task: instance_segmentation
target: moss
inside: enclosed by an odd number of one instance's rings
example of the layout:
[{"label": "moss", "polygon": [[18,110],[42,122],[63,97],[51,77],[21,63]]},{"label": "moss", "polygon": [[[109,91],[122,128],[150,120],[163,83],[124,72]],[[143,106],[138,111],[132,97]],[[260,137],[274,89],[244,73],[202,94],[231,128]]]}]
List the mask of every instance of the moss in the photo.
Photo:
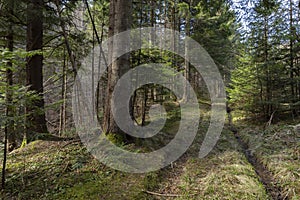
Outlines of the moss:
[{"label": "moss", "polygon": [[[268,199],[265,189],[259,180],[253,168],[247,161],[231,132],[225,129],[213,151],[204,159],[198,159],[199,148],[209,124],[209,120],[205,118],[200,125],[196,140],[186,154],[179,160],[175,162],[171,166],[156,172],[141,174],[129,174],[113,170],[96,161],[84,147],[77,143],[40,141],[34,142],[8,156],[8,166],[7,189],[1,197],[5,199],[106,199],[153,200],[158,198],[154,195],[149,195],[142,191],[146,190],[161,193],[179,194],[178,200],[199,199]],[[276,127],[261,134],[258,129],[245,135],[251,147],[274,172],[278,177],[283,176],[280,182],[286,189],[286,193],[293,199],[300,199],[294,194],[299,194],[299,173],[297,169],[299,160],[295,159],[298,151],[292,140],[284,135],[284,128]],[[176,134],[179,124],[177,116],[180,112],[172,111],[162,132],[153,138],[145,140],[139,140],[139,145],[133,144],[125,145],[123,135],[108,134],[108,139],[113,143],[127,150],[138,152],[152,151],[159,148]],[[166,105],[168,110],[180,108],[175,102]],[[259,144],[256,140],[262,139]],[[273,153],[271,148],[274,143]],[[259,137],[252,137],[259,134]]]},{"label": "moss", "polygon": [[117,146],[121,147],[125,145],[126,138],[124,134],[123,134],[110,133],[106,135],[107,139],[111,142]]},{"label": "moss", "polygon": [[[73,185],[70,185],[70,180],[67,180],[66,184],[69,184],[69,187],[62,189],[51,198],[53,199],[75,199],[82,200],[89,199],[126,199],[130,200],[132,199],[136,199],[136,197],[141,196],[142,184],[141,179],[136,179],[139,177],[138,175],[134,176],[127,174],[118,173],[111,172],[113,173],[100,173],[94,174],[88,173],[84,174],[79,178],[78,182]],[[64,185],[63,181],[60,185]]]},{"label": "moss", "polygon": [[143,184],[145,189],[150,191],[153,190],[157,189],[158,186],[161,181],[161,176],[160,178],[159,172],[153,172],[146,174],[146,176],[145,176]]},{"label": "moss", "polygon": [[21,148],[23,148],[27,145],[27,141],[25,137],[22,141],[20,149]]}]

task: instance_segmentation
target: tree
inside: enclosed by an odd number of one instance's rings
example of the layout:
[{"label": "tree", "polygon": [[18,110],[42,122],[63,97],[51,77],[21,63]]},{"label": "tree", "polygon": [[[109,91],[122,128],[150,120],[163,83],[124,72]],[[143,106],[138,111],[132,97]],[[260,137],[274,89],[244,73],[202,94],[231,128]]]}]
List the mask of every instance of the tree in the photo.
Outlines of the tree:
[{"label": "tree", "polygon": [[[130,69],[130,53],[126,54],[117,59],[116,58],[120,49],[120,41],[112,41],[109,45],[109,56],[108,60],[113,62],[108,68],[108,80],[107,95],[105,104],[104,123],[103,121],[104,132],[108,134],[109,133],[113,133],[120,134],[121,132],[115,121],[112,113],[115,108],[111,102],[112,97],[113,99],[113,91],[119,78],[124,74]],[[125,1],[117,0],[110,0],[109,29],[109,37],[110,37],[121,32],[129,30],[131,27],[131,20],[132,0]],[[129,37],[128,40],[123,42],[123,47],[130,44],[129,41]]]},{"label": "tree", "polygon": [[27,58],[26,74],[27,78],[27,85],[29,86],[29,90],[38,93],[40,97],[39,99],[32,102],[32,105],[27,105],[26,111],[28,114],[27,120],[28,124],[26,133],[26,137],[28,141],[34,140],[38,133],[46,133],[47,131],[46,121],[44,108],[43,87],[43,56],[41,53],[43,46],[43,0],[29,0],[27,7],[27,44],[26,48],[28,52],[33,51],[41,51],[37,54]]},{"label": "tree", "polygon": [[[184,71],[184,76],[187,81],[190,81],[190,64],[188,60],[189,52],[189,45],[188,37],[192,36],[191,35],[191,1],[188,1],[184,2],[179,4],[179,5],[182,17],[185,19],[185,25],[184,30],[186,38],[185,45],[185,52]],[[186,81],[184,88],[183,100],[184,102],[188,102],[189,100],[189,92],[187,83]]]},{"label": "tree", "polygon": [[[5,133],[7,136],[7,148],[8,152],[9,152],[15,149],[17,145],[16,140],[16,138],[14,130],[13,113],[14,113],[13,106],[13,92],[12,88],[13,84],[13,72],[12,70],[13,64],[10,60],[7,65],[6,76],[7,81],[6,102],[6,117],[8,118],[8,122],[6,124],[5,129]],[[7,37],[7,41],[6,48],[11,52],[13,52],[14,48],[14,39],[13,22],[12,17],[14,14],[14,2],[10,0],[7,4],[8,22]]]},{"label": "tree", "polygon": [[241,46],[243,49],[238,57],[240,61],[233,74],[233,79],[231,91],[232,102],[236,105],[241,104],[246,105],[247,111],[265,118],[268,120],[274,117],[274,112],[277,116],[290,113],[293,118],[299,109],[299,65],[297,61],[299,58],[299,46],[296,41],[297,39],[298,23],[295,19],[297,15],[294,1],[283,2],[274,0],[259,0],[253,2],[253,7],[248,10],[248,18],[244,18],[247,22],[247,28],[243,35],[244,39]]},{"label": "tree", "polygon": [[[13,83],[13,74],[12,69],[13,65],[11,61],[7,63],[6,76],[6,108],[5,115],[6,119],[4,133],[4,152],[3,156],[2,175],[2,189],[5,189],[6,168],[7,152],[12,151],[15,147],[16,149],[16,140],[14,130],[14,124],[12,119],[13,117],[12,101],[13,101],[12,87]],[[14,43],[13,42],[13,24],[11,18],[13,14],[14,10],[14,3],[15,2],[11,1],[8,4],[7,9],[10,16],[8,17],[9,21],[7,37],[7,47],[10,52],[13,52]]]}]

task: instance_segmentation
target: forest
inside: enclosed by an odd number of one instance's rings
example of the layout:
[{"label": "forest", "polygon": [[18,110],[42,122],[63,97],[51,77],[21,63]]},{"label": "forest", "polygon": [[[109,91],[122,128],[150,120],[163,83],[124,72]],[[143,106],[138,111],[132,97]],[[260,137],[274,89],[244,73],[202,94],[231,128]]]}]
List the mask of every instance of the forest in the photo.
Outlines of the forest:
[{"label": "forest", "polygon": [[94,0],[0,0],[0,147],[1,199],[42,199],[161,200],[204,200],[208,199],[233,200],[300,200],[300,0]]}]

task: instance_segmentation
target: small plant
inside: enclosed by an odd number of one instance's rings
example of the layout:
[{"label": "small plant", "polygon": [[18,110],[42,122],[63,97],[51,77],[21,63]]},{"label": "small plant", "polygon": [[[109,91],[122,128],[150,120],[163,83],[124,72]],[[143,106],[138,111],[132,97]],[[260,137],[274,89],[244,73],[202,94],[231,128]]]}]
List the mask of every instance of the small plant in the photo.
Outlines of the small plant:
[{"label": "small plant", "polygon": [[159,182],[160,184],[161,178],[158,172],[152,172],[150,173],[149,173],[145,176],[144,181],[144,186],[146,190],[155,190],[158,186]]},{"label": "small plant", "polygon": [[121,134],[110,133],[106,135],[107,139],[114,144],[120,147],[124,146],[125,145],[124,141],[126,141],[125,139],[125,135]]}]

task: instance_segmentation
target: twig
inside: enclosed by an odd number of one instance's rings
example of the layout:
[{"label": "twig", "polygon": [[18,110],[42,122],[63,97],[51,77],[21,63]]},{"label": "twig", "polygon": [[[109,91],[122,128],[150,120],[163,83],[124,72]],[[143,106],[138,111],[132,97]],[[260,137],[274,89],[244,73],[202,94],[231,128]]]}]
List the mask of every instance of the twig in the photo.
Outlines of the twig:
[{"label": "twig", "polygon": [[268,122],[267,121],[267,126],[270,126],[272,122],[274,115],[276,111],[276,109],[271,115],[271,116]]},{"label": "twig", "polygon": [[202,104],[209,106],[212,106],[212,104],[204,101],[201,101],[200,99],[199,103]]},{"label": "twig", "polygon": [[77,143],[82,141],[79,139],[78,140],[74,140],[70,141],[61,147],[64,148],[69,145],[72,144]]},{"label": "twig", "polygon": [[63,170],[62,173],[66,172],[66,171],[69,166],[70,162],[68,161]]},{"label": "twig", "polygon": [[56,126],[55,123],[50,121],[46,119],[46,122],[50,125],[54,127]]}]

